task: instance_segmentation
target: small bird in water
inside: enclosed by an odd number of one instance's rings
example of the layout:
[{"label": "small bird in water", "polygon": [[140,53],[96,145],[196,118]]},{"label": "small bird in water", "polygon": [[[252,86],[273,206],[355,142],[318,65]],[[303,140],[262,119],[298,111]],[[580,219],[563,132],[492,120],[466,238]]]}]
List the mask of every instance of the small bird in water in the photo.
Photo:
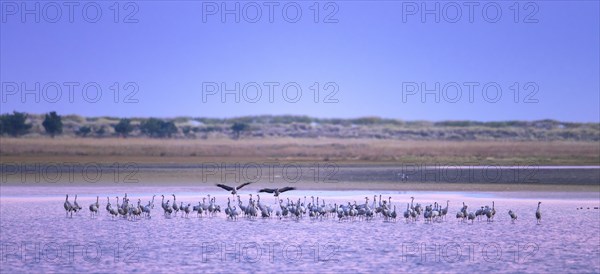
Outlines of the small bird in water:
[{"label": "small bird in water", "polygon": [[542,201],[538,202],[538,206],[535,214],[536,215],[537,223],[538,224],[540,224],[541,220],[541,212],[540,208],[541,202]]},{"label": "small bird in water", "polygon": [[511,218],[511,221],[513,224],[516,219],[517,221],[517,214],[511,210],[510,209],[508,213]]}]

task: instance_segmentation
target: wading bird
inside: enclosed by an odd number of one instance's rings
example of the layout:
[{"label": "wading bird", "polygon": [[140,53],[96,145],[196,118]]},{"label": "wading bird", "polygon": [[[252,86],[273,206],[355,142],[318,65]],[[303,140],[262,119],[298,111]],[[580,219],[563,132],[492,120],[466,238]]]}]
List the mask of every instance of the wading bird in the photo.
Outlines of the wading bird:
[{"label": "wading bird", "polygon": [[515,221],[516,219],[517,221],[517,214],[511,210],[510,209],[508,213],[511,218],[511,222],[514,223]]},{"label": "wading bird", "polygon": [[538,202],[538,206],[535,214],[536,215],[537,223],[538,224],[542,223],[541,222],[541,213],[540,208],[541,202],[542,201]]},{"label": "wading bird", "polygon": [[76,213],[82,209],[82,208],[77,202],[77,195],[75,195],[75,197],[73,205],[73,211]]},{"label": "wading bird", "polygon": [[[110,202],[109,197],[107,197],[107,204],[106,208],[110,215],[111,215],[111,219],[114,219],[114,217],[118,216],[118,211],[116,209],[112,208],[112,206]],[[118,204],[118,199],[117,202]]]},{"label": "wading bird", "polygon": [[172,194],[173,198],[174,198],[173,205],[172,207],[175,212],[175,216],[177,216],[177,214],[180,208],[179,207],[176,202],[176,199],[175,194]]},{"label": "wading bird", "polygon": [[90,204],[89,208],[90,212],[90,214],[93,218],[93,216],[97,216],[99,207],[99,196],[97,196],[97,198],[96,203]]},{"label": "wading bird", "polygon": [[66,198],[64,203],[64,207],[66,211],[66,217],[70,216],[69,215],[70,212],[72,218],[73,206],[68,200],[68,195],[67,193]]}]

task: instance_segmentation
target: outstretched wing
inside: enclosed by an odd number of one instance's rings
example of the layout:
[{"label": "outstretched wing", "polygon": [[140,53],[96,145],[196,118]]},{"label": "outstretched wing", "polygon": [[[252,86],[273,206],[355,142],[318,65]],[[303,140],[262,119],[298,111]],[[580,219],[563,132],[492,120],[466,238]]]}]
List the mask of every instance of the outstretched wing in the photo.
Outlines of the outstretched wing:
[{"label": "outstretched wing", "polygon": [[265,188],[260,190],[257,192],[261,192],[274,193],[276,189],[271,189]]},{"label": "outstretched wing", "polygon": [[280,193],[292,190],[294,190],[297,188],[293,187],[286,187],[279,189],[279,191]]},{"label": "outstretched wing", "polygon": [[233,189],[233,188],[229,186],[222,184],[216,184],[216,186],[220,187],[228,191],[234,190]]},{"label": "outstretched wing", "polygon": [[253,182],[248,182],[244,183],[238,186],[237,188],[238,190],[247,185],[251,184]]}]

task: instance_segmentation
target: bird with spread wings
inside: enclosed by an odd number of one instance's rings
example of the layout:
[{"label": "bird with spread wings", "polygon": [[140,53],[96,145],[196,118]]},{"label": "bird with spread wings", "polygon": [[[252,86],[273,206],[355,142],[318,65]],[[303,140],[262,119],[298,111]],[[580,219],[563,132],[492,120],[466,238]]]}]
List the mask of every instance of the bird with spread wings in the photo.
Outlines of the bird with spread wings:
[{"label": "bird with spread wings", "polygon": [[253,182],[247,182],[235,187],[233,187],[222,184],[217,184],[216,186],[220,187],[226,190],[231,192],[232,195],[236,195],[238,190],[247,185],[251,184]]},{"label": "bird with spread wings", "polygon": [[259,190],[259,192],[274,193],[274,196],[277,197],[280,195],[278,194],[288,191],[297,189],[294,187],[284,187],[282,188],[278,188],[272,189],[266,188]]}]

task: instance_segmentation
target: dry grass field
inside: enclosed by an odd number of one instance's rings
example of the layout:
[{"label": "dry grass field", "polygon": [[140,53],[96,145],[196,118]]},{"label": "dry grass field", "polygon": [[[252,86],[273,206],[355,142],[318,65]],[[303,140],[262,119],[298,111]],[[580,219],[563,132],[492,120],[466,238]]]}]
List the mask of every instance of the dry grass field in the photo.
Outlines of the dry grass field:
[{"label": "dry grass field", "polygon": [[187,139],[115,138],[88,138],[58,137],[53,139],[45,137],[27,138],[9,138],[1,137],[0,142],[0,162],[89,161],[103,162],[132,161],[139,163],[168,164],[192,164],[205,161],[237,162],[267,160],[298,162],[307,161],[333,161],[346,164],[440,164],[444,165],[479,164],[483,165],[490,164],[510,165],[523,164],[552,165],[600,165],[600,144],[596,142],[554,141],[550,142],[518,141],[410,141],[367,139],[287,138],[257,138],[236,140],[226,139],[193,140]]}]

